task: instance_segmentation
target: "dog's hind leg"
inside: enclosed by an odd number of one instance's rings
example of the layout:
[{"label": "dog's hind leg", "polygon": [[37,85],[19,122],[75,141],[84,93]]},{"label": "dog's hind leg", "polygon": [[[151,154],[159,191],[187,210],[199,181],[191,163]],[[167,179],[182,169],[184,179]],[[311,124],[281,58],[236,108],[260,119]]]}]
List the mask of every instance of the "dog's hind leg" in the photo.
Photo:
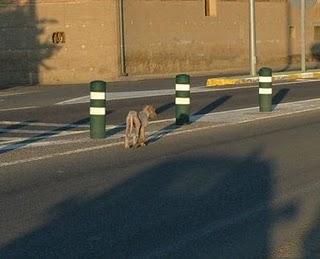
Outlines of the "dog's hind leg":
[{"label": "dog's hind leg", "polygon": [[126,119],[126,123],[125,138],[125,148],[129,148],[130,147],[129,142],[129,137],[132,131],[133,123],[133,119],[131,115],[128,115]]}]

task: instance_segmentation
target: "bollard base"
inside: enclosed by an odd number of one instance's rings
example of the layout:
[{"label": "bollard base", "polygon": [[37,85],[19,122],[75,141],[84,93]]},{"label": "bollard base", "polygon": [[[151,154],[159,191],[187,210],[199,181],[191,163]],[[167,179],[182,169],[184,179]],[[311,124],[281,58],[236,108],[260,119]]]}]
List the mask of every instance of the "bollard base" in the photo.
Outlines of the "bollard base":
[{"label": "bollard base", "polygon": [[93,115],[91,115],[90,122],[90,138],[95,139],[101,139],[105,138],[106,132],[105,133],[106,118],[105,116]]},{"label": "bollard base", "polygon": [[176,119],[176,125],[181,125],[190,123],[190,119],[188,115],[181,115],[177,118]]},{"label": "bollard base", "polygon": [[259,95],[259,111],[262,112],[271,112],[272,110],[272,95]]}]

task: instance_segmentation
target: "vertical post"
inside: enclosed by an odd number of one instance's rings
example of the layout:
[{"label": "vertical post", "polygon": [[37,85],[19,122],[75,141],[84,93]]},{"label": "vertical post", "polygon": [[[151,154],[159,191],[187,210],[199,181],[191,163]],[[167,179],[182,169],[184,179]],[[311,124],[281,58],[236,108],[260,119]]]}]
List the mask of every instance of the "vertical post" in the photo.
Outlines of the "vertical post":
[{"label": "vertical post", "polygon": [[124,33],[125,35],[124,28],[124,4],[123,0],[120,0],[119,3],[119,28],[120,46],[120,70],[121,68],[120,75],[123,76],[127,76],[126,68],[125,49],[125,40]]},{"label": "vertical post", "polygon": [[300,20],[301,26],[300,24],[301,30],[301,67],[301,71],[304,72],[306,71],[306,39],[305,26],[306,8],[306,2],[305,0],[301,0],[301,15]]},{"label": "vertical post", "polygon": [[259,70],[258,75],[259,73],[259,108],[260,112],[268,112],[272,111],[272,69],[267,67],[264,67]]},{"label": "vertical post", "polygon": [[90,84],[90,137],[93,138],[105,138],[106,115],[106,82],[102,81],[92,81]]},{"label": "vertical post", "polygon": [[175,109],[176,121],[176,125],[182,125],[189,122],[190,120],[190,76],[185,74],[181,74],[176,76],[175,95]]},{"label": "vertical post", "polygon": [[250,72],[251,76],[256,76],[256,38],[255,11],[255,0],[249,0],[250,26]]}]

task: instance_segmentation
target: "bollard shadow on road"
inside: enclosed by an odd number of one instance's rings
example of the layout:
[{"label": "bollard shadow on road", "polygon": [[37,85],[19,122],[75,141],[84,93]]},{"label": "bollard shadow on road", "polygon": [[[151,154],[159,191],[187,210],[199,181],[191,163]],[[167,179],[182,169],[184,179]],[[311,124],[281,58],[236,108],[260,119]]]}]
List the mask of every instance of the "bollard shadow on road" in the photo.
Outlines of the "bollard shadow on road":
[{"label": "bollard shadow on road", "polygon": [[[104,173],[91,171],[83,173],[81,178],[68,179],[75,184],[90,183],[87,188],[93,188],[93,178],[101,186],[105,186],[106,192],[98,192],[96,197],[78,194],[79,195],[64,200],[48,209],[48,204],[38,204],[35,210],[41,210],[41,215],[48,217],[36,226],[28,229],[28,233],[15,231],[16,237],[0,248],[0,258],[107,258],[256,258],[270,258],[271,252],[273,223],[280,219],[287,222],[297,214],[297,205],[294,201],[285,203],[279,208],[273,208],[272,203],[275,167],[272,161],[264,159],[258,151],[245,156],[218,155],[199,152],[197,155],[191,154],[182,158],[169,156],[164,160],[154,160],[152,166],[143,169],[132,177],[128,175],[124,181],[112,182],[112,178],[108,180],[108,172]],[[116,175],[126,172],[127,168],[120,168]],[[66,187],[55,186],[55,190]]]},{"label": "bollard shadow on road", "polygon": [[232,97],[231,95],[225,95],[221,97],[220,97],[200,110],[192,115],[196,117],[195,121],[199,119],[205,115],[211,112],[217,108],[222,105]]},{"label": "bollard shadow on road", "polygon": [[[223,104],[233,96],[227,95],[224,96],[220,97],[211,103],[207,105],[192,115],[193,119],[191,122],[187,123],[187,125],[197,121],[198,120],[202,117],[211,112]],[[157,133],[151,135],[148,141],[148,145],[155,142],[172,132],[182,127],[184,125],[177,125],[173,123],[163,128]],[[174,107],[174,103],[170,103],[170,109],[172,104]]]},{"label": "bollard shadow on road", "polygon": [[159,114],[160,114],[167,110],[171,109],[175,107],[175,103],[174,102],[171,102],[167,103],[161,106],[156,108],[156,113]]},{"label": "bollard shadow on road", "polygon": [[[90,120],[89,116],[88,118],[82,119],[75,122],[71,124],[61,127],[59,127],[50,131],[40,134],[37,135],[21,141],[19,141],[5,145],[3,145],[0,149],[0,154],[2,154],[22,148],[34,143],[39,142],[43,140],[49,139],[51,137],[55,136],[59,134],[63,131],[74,129],[81,125],[86,124],[90,121]],[[26,124],[22,124],[20,125],[24,125]]]},{"label": "bollard shadow on road", "polygon": [[28,123],[33,123],[37,121],[34,120],[26,120],[28,121],[19,122],[3,128],[0,128],[0,135],[3,134],[7,133],[13,130],[16,130],[21,129],[28,126],[30,124]]},{"label": "bollard shadow on road", "polygon": [[274,110],[277,106],[277,105],[281,103],[287,95],[289,93],[290,89],[286,88],[282,88],[284,89],[280,89],[277,93],[277,94],[272,97],[272,110]]}]

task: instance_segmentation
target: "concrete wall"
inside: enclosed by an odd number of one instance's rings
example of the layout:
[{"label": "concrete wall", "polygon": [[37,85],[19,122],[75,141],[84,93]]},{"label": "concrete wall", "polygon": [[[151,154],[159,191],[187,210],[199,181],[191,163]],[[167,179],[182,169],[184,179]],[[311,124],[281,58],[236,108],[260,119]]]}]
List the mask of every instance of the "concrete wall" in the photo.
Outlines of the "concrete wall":
[{"label": "concrete wall", "polygon": [[[51,84],[86,83],[94,79],[100,79],[108,81],[119,79],[120,70],[119,23],[119,0],[1,0],[0,5],[0,86],[6,84]],[[249,26],[248,22],[249,12],[248,1],[238,1],[208,0],[214,7],[211,11],[211,16],[206,16],[205,0],[124,0],[126,70],[130,76],[166,75],[185,72],[198,74],[242,71],[249,72]],[[258,66],[270,66],[277,69],[299,68],[300,52],[300,9],[286,1],[256,1]],[[314,41],[314,26],[320,23],[320,8],[317,4],[307,10],[307,35],[308,41],[307,50],[310,67],[318,62],[312,56],[311,49],[320,44]],[[52,44],[52,33],[61,31],[66,34],[66,42],[62,44]]]},{"label": "concrete wall", "polygon": [[[118,42],[117,5],[116,0],[28,0],[6,1],[0,3],[0,83],[29,84],[39,83],[43,84],[76,83],[87,82],[94,79],[112,80],[116,78],[118,73]],[[52,32],[65,32],[66,43],[56,45],[52,43]]]},{"label": "concrete wall", "polygon": [[[249,71],[249,26],[248,22],[249,12],[248,1],[218,1],[216,5],[216,16],[205,16],[204,1],[200,0],[183,1],[175,0],[164,1],[158,0],[132,0],[126,2],[126,31],[127,53],[127,65],[129,74],[156,74],[184,72],[213,72],[238,71],[242,70]],[[288,1],[256,1],[257,55],[258,66],[270,66],[278,70],[292,68],[298,65],[300,49],[300,12],[298,8],[293,6]],[[313,25],[319,16],[319,7],[317,5],[307,11],[307,25],[308,45],[307,52],[309,52],[313,43]],[[289,26],[293,26],[295,31],[295,38],[289,36]]]}]

